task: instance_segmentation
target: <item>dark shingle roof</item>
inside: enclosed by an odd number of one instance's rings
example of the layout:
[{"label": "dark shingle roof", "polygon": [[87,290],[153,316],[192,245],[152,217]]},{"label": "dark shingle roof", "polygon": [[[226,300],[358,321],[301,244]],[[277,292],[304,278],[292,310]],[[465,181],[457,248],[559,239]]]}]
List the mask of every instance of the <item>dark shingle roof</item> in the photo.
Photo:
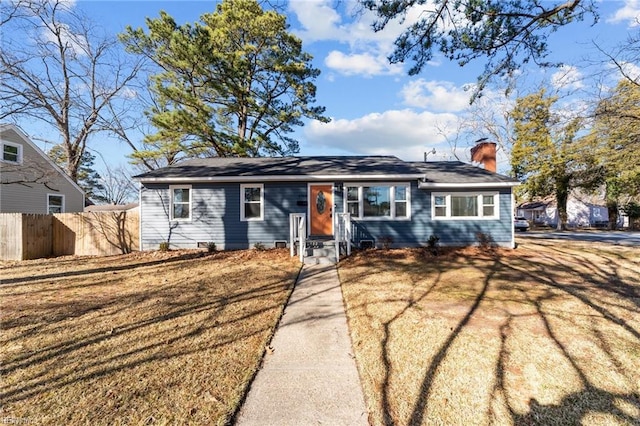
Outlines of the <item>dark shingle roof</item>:
[{"label": "dark shingle roof", "polygon": [[207,177],[260,176],[303,176],[326,175],[353,175],[416,174],[415,170],[406,163],[396,157],[390,156],[319,156],[317,157],[272,157],[250,158],[220,158],[220,157],[190,160],[171,166],[155,170],[135,177],[141,179],[156,178],[187,177],[198,178]]},{"label": "dark shingle roof", "polygon": [[374,179],[378,180],[389,179],[418,179],[426,177],[426,182],[443,183],[501,183],[514,182],[511,178],[489,172],[474,166],[460,162],[406,162],[394,156],[316,156],[310,157],[214,158],[194,159],[139,175],[134,178],[143,182],[176,182],[254,180],[267,179],[271,180],[322,179]]},{"label": "dark shingle roof", "polygon": [[458,161],[447,161],[443,162],[415,162],[409,163],[422,172],[425,184],[471,184],[494,183],[506,183],[519,184],[515,179],[501,174],[493,173],[482,168]]}]

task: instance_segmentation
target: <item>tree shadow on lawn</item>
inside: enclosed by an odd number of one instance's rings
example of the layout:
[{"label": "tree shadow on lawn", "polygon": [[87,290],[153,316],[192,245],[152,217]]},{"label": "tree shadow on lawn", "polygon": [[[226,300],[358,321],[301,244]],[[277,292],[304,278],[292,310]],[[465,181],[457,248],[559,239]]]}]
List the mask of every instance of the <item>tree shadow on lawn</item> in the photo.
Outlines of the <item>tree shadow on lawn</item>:
[{"label": "tree shadow on lawn", "polygon": [[[199,270],[197,265],[175,261],[164,266],[162,275],[173,278],[166,281],[157,276],[155,285],[135,287],[121,293],[110,281],[87,282],[84,295],[73,294],[82,284],[69,286],[69,300],[37,309],[38,295],[26,302],[25,309],[3,318],[3,361],[0,371],[5,383],[0,398],[10,411],[31,405],[31,416],[44,397],[48,406],[73,402],[74,391],[84,399],[94,398],[94,405],[78,409],[94,409],[88,415],[101,420],[100,415],[111,401],[105,392],[112,396],[120,392],[119,388],[113,389],[113,381],[124,380],[123,393],[132,400],[122,404],[133,408],[151,392],[162,394],[164,389],[150,389],[149,381],[182,382],[184,378],[194,374],[196,383],[185,382],[187,386],[216,388],[216,380],[228,385],[223,377],[208,377],[214,374],[214,368],[199,362],[204,358],[214,364],[224,359],[235,376],[231,382],[247,375],[234,369],[250,369],[259,363],[264,347],[262,341],[268,338],[295,282],[295,274],[278,264],[254,266],[263,273],[263,282],[237,284],[238,271],[234,269],[225,274],[215,273],[216,279],[211,279],[207,269]],[[232,397],[224,392],[217,397],[224,404]],[[127,266],[128,270],[147,267],[148,263]],[[165,367],[178,375],[162,377]],[[106,286],[101,295],[92,296],[93,291],[100,293],[101,286]],[[208,262],[210,269],[213,259],[203,259],[196,262]],[[137,375],[148,376],[149,380],[132,377]],[[244,391],[240,388],[233,391],[239,395]],[[169,406],[180,402],[164,401]],[[235,386],[246,385],[240,380]],[[235,408],[225,414],[230,416]]]},{"label": "tree shadow on lawn", "polygon": [[[100,274],[124,272],[128,270],[144,267],[150,267],[168,263],[184,261],[203,257],[208,255],[206,252],[189,250],[191,251],[178,253],[173,256],[171,252],[167,252],[167,257],[156,260],[149,260],[146,256],[137,262],[136,252],[127,256],[118,255],[100,257],[107,264],[111,258],[114,262],[108,266],[97,268],[90,268],[84,269],[75,267],[74,270],[37,275],[32,275],[7,279],[3,278],[0,282],[0,287],[15,285],[30,284],[34,282],[45,280],[51,280],[61,278],[67,279],[71,277],[94,274]],[[92,261],[95,257],[80,257],[75,261],[81,264],[83,260]],[[55,267],[60,266],[62,262],[56,262],[54,257],[52,265]],[[130,257],[133,261],[129,262]],[[67,263],[73,263],[72,260]]]},{"label": "tree shadow on lawn", "polygon": [[[640,375],[639,278],[631,262],[610,252],[589,252],[555,246],[552,250],[535,247],[509,251],[497,249],[484,253],[470,249],[450,252],[440,257],[426,256],[419,251],[372,252],[359,255],[341,271],[348,309],[362,317],[361,324],[382,324],[378,335],[373,326],[370,331],[379,344],[380,382],[368,386],[380,391],[373,404],[379,417],[374,424],[428,424],[436,420],[446,423],[446,416],[455,416],[455,403],[442,395],[470,383],[483,383],[488,393],[469,403],[484,407],[485,412],[476,412],[465,420],[494,423],[503,421],[514,424],[575,424],[600,413],[623,423],[637,423],[640,418]],[[399,340],[413,337],[401,335],[410,317],[433,322],[447,320],[447,332],[423,340],[424,354],[419,344],[413,349],[427,358],[425,367],[416,359],[405,365],[407,355],[397,348]],[[360,296],[349,296],[349,286],[389,272],[396,273],[404,288],[389,295],[393,283],[370,284],[359,287]],[[469,338],[473,335],[495,343],[478,360],[473,352],[461,359],[460,346],[473,351]],[[451,377],[452,365],[455,361],[462,364],[477,362],[479,367],[470,375],[494,372],[487,377]],[[405,388],[397,383],[410,367],[421,371]],[[550,379],[555,373],[568,379]],[[358,330],[358,336],[366,335],[367,331]],[[440,313],[429,318],[428,311]],[[369,370],[364,376],[375,377]],[[389,305],[396,308],[389,314]]]}]

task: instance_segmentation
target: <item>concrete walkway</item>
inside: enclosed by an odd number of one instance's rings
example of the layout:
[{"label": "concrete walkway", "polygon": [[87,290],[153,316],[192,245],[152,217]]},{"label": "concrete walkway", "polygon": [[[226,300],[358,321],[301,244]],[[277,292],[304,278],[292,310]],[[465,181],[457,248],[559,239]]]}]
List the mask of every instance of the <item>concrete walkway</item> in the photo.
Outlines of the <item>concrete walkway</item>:
[{"label": "concrete walkway", "polygon": [[368,425],[367,413],[355,362],[353,358],[340,286],[335,265],[305,265],[302,271],[271,344],[273,352],[265,355],[264,365],[257,375],[237,419],[236,425]]}]

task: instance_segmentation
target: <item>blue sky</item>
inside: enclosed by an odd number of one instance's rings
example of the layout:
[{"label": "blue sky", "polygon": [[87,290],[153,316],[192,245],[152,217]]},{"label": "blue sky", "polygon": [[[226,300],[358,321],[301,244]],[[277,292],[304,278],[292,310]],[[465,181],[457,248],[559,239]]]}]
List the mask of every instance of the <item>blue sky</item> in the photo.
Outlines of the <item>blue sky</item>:
[{"label": "blue sky", "polygon": [[[317,81],[317,103],[326,107],[326,114],[333,119],[329,124],[310,122],[295,134],[300,143],[300,155],[340,155],[391,154],[406,160],[421,160],[424,152],[437,149],[430,159],[451,159],[451,147],[462,122],[466,120],[470,93],[464,89],[474,83],[484,64],[480,59],[463,68],[436,56],[420,75],[409,77],[406,72],[410,65],[390,65],[386,59],[401,28],[399,24],[393,24],[383,32],[375,33],[369,28],[374,17],[369,13],[354,14],[355,0],[292,0],[286,6],[291,30],[303,40],[303,49],[314,56],[314,66],[323,71]],[[551,52],[549,60],[566,63],[563,69],[541,70],[534,65],[522,70],[518,80],[518,93],[535,90],[540,80],[573,95],[565,108],[572,109],[581,96],[588,96],[590,85],[581,78],[594,71],[593,67],[585,68],[587,61],[604,59],[593,46],[592,40],[604,48],[622,43],[630,34],[637,34],[640,9],[640,0],[614,1],[598,1],[600,21],[592,26],[592,20],[571,24],[553,34],[548,41]],[[201,14],[215,10],[215,1],[100,1],[78,0],[74,6],[104,26],[110,32],[119,33],[128,25],[135,27],[144,26],[145,17],[157,17],[161,9],[167,12],[179,23],[195,22]],[[114,142],[107,145],[96,139],[89,145],[111,163],[123,163],[130,150],[125,144]],[[480,130],[456,139],[458,157],[468,161],[468,149],[476,139],[487,135]],[[483,109],[499,108],[509,102],[498,88],[489,88],[483,99]],[[24,130],[31,134],[35,131],[24,125]],[[508,167],[503,160],[500,171]],[[640,64],[629,64],[636,69]]]}]

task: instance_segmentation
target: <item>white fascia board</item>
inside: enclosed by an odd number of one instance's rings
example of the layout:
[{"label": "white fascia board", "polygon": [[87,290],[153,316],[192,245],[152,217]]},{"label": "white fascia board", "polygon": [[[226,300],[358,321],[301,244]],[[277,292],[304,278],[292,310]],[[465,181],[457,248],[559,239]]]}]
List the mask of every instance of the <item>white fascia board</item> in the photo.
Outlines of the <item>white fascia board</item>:
[{"label": "white fascia board", "polygon": [[518,182],[497,182],[475,183],[441,183],[419,182],[417,186],[421,189],[457,189],[480,188],[510,188],[521,184]]},{"label": "white fascia board", "polygon": [[260,175],[252,176],[223,176],[201,177],[194,178],[188,177],[179,177],[137,178],[136,180],[142,183],[195,183],[218,182],[222,183],[241,182],[284,181],[343,181],[366,180],[408,180],[421,178],[423,175],[405,175],[407,174],[395,175],[384,174],[382,175],[282,175],[264,176]]}]

